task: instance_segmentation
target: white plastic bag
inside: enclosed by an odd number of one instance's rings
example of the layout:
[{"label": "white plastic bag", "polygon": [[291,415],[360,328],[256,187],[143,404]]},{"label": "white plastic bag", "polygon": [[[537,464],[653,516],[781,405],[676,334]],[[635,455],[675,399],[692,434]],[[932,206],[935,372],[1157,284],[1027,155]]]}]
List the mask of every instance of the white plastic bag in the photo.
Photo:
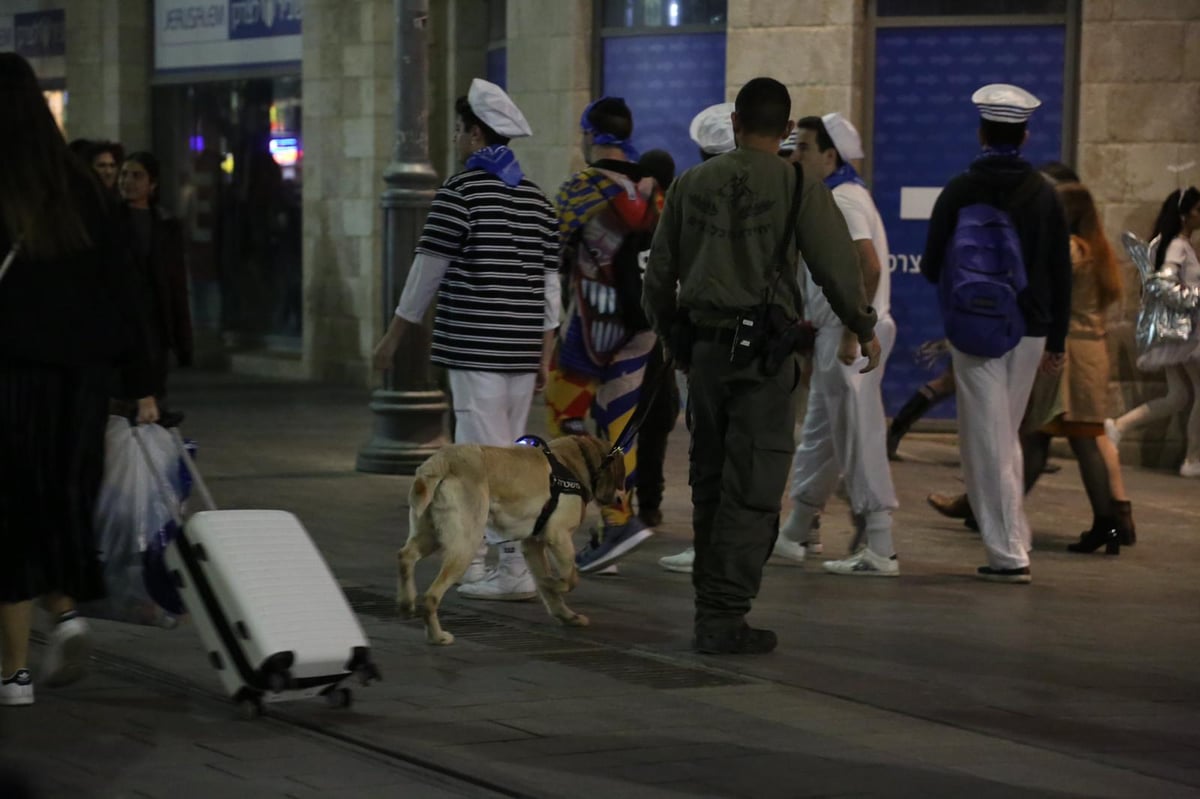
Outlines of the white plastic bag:
[{"label": "white plastic bag", "polygon": [[[171,432],[157,425],[144,425],[137,429],[149,459],[140,449],[128,420],[118,416],[110,416],[107,428],[104,473],[94,515],[94,528],[107,591],[106,599],[84,604],[81,609],[85,615],[131,623],[171,628],[177,625],[177,617],[159,606],[147,589],[145,553],[155,537],[172,525],[181,500],[179,457]],[[158,480],[150,471],[149,460],[164,479]],[[166,486],[172,495],[164,496],[161,486]]]}]

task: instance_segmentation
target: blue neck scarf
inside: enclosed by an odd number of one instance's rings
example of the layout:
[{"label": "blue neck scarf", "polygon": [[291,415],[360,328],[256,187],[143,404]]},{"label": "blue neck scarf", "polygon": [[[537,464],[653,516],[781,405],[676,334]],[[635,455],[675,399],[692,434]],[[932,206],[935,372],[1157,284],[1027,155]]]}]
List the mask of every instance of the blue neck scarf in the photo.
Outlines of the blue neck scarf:
[{"label": "blue neck scarf", "polygon": [[468,169],[479,168],[497,177],[510,187],[516,187],[525,176],[512,150],[504,145],[491,145],[476,151],[467,160],[465,165]]},{"label": "blue neck scarf", "polygon": [[1021,152],[1019,147],[1009,146],[984,146],[981,152],[975,159],[976,161],[994,158],[1005,158],[1016,159],[1021,157]]},{"label": "blue neck scarf", "polygon": [[825,185],[831,190],[845,183],[854,183],[861,186],[866,187],[866,185],[852,165],[845,161],[842,166],[838,167],[834,172],[824,179]]}]

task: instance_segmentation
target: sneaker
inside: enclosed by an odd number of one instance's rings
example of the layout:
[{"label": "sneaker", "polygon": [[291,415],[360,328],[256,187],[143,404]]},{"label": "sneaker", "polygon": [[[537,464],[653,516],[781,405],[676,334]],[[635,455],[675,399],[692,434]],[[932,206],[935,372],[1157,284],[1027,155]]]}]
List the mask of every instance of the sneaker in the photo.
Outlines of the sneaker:
[{"label": "sneaker", "polygon": [[646,527],[638,517],[631,517],[625,524],[618,526],[605,526],[597,533],[593,534],[588,544],[576,554],[576,563],[581,573],[592,573],[630,553],[653,535],[653,530]]},{"label": "sneaker", "polygon": [[777,647],[777,636],[773,631],[762,629],[754,629],[743,623],[741,627],[731,631],[709,632],[697,632],[693,640],[693,649],[697,652],[705,654],[766,654],[771,652]]},{"label": "sneaker", "polygon": [[1024,567],[1009,569],[995,569],[989,566],[985,566],[977,568],[977,577],[987,581],[1020,584],[1027,584],[1031,582],[1031,572],[1029,567]]},{"label": "sneaker", "polygon": [[695,556],[694,548],[690,547],[684,551],[675,555],[662,557],[658,561],[659,566],[663,569],[671,572],[682,573],[691,573]]},{"label": "sneaker", "polygon": [[19,669],[12,676],[0,680],[0,706],[21,706],[34,704],[34,690],[30,671],[26,669]]},{"label": "sneaker", "polygon": [[825,571],[832,574],[860,576],[891,577],[897,577],[899,573],[898,560],[894,557],[888,558],[875,554],[868,548],[864,547],[847,559],[832,561],[827,561],[823,564]]},{"label": "sneaker", "polygon": [[934,492],[927,496],[927,503],[934,509],[944,516],[957,519],[966,519],[971,513],[970,505],[966,494],[951,495]]},{"label": "sneaker", "polygon": [[1106,435],[1114,446],[1119,446],[1122,436],[1121,432],[1116,425],[1115,420],[1109,418],[1104,420],[1104,428]]},{"label": "sneaker", "polygon": [[459,585],[474,583],[484,580],[487,576],[489,571],[486,564],[486,559],[488,551],[488,545],[485,543],[479,546],[468,568],[458,581]]},{"label": "sneaker", "polygon": [[780,534],[777,538],[771,554],[772,557],[777,557],[797,563],[803,563],[806,556],[806,549],[805,545],[791,540]]},{"label": "sneaker", "polygon": [[1181,466],[1179,472],[1180,476],[1187,478],[1200,477],[1200,460],[1185,460]]},{"label": "sneaker", "polygon": [[461,584],[457,590],[464,599],[502,601],[523,601],[533,599],[537,594],[535,581],[527,566],[522,562],[519,568],[502,563],[488,572],[484,579],[476,582]]},{"label": "sneaker", "polygon": [[594,572],[593,575],[598,576],[620,576],[619,566],[615,563],[610,563],[610,564]]},{"label": "sneaker", "polygon": [[77,681],[85,675],[91,647],[88,624],[73,611],[61,615],[50,635],[49,647],[42,668],[45,674],[44,680],[47,685],[54,686],[66,685]]}]

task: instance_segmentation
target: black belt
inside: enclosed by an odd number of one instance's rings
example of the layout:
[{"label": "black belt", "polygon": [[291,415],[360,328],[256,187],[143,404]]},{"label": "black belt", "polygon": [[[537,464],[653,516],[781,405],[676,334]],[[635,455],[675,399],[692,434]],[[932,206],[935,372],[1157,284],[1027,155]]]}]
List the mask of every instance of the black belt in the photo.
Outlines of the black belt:
[{"label": "black belt", "polygon": [[735,328],[704,326],[697,325],[694,329],[695,340],[698,341],[710,342],[723,345],[731,344],[736,332]]}]

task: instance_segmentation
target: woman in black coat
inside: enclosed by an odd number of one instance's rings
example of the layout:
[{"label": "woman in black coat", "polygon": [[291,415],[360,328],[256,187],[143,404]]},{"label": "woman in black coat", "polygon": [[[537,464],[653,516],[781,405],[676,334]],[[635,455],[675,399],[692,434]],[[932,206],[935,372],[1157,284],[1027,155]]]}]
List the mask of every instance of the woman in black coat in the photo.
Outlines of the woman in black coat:
[{"label": "woman in black coat", "polygon": [[32,704],[33,686],[28,660],[33,598],[42,597],[56,621],[39,677],[52,685],[81,677],[87,654],[87,627],[74,613],[75,601],[98,598],[104,591],[91,524],[102,473],[108,402],[114,369],[119,369],[127,396],[136,397],[138,421],[151,422],[158,418],[150,367],[140,342],[144,325],[118,241],[111,207],[91,170],[70,154],[28,62],[14,53],[0,53],[0,220],[0,263],[8,262],[0,279],[0,706]]},{"label": "woman in black coat", "polygon": [[174,353],[179,366],[188,366],[192,363],[193,343],[182,227],[179,221],[167,215],[157,201],[159,162],[151,153],[142,151],[129,154],[121,166],[118,185],[124,204],[125,229],[137,288],[137,297],[148,322],[147,347],[155,374],[154,393],[161,403],[165,400],[169,353]]}]

